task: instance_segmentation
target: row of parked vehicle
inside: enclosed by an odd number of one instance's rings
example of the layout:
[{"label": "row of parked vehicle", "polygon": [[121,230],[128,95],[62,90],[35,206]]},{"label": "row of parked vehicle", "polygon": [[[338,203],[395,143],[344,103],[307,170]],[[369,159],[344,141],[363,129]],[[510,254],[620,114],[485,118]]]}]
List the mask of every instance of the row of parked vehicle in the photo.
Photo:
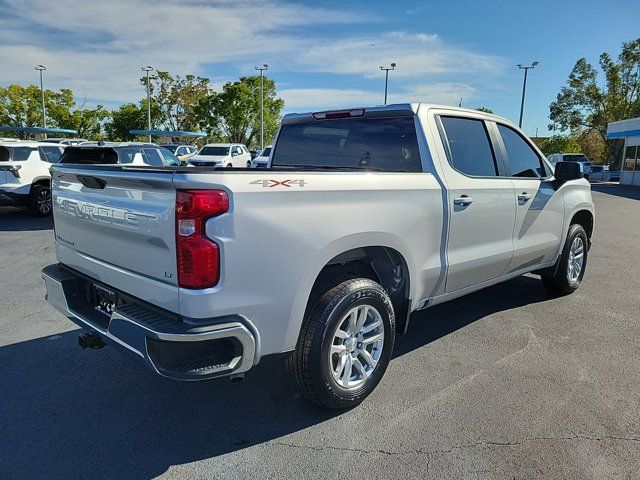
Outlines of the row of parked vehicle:
[{"label": "row of parked vehicle", "polygon": [[586,178],[592,182],[620,181],[620,172],[610,170],[610,165],[593,165],[590,159],[585,155],[581,153],[559,153],[549,155],[548,159],[553,166],[558,162],[562,161],[577,162],[581,164]]},{"label": "row of parked vehicle", "polygon": [[59,162],[73,163],[78,157],[95,164],[109,163],[113,164],[117,163],[138,166],[178,166],[224,168],[267,168],[271,148],[267,147],[261,152],[250,152],[244,144],[208,144],[199,149],[193,145],[171,144],[160,145],[140,142],[93,142],[78,138],[51,138],[44,141],[20,141],[9,139],[0,140],[0,206],[12,206],[28,208],[34,215],[45,216],[51,214],[50,166]]}]

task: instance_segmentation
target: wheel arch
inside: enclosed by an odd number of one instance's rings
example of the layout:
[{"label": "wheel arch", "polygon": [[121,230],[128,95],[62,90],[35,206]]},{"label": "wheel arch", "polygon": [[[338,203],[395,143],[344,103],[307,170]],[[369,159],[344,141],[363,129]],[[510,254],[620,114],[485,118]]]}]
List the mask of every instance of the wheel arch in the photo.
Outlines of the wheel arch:
[{"label": "wheel arch", "polygon": [[570,225],[577,224],[581,225],[585,229],[590,244],[593,232],[594,224],[594,216],[592,212],[588,209],[579,209],[573,213],[570,221]]},{"label": "wheel arch", "polygon": [[369,278],[381,284],[391,297],[395,310],[397,333],[404,333],[408,325],[408,320],[412,305],[411,294],[415,273],[412,269],[412,258],[403,240],[393,235],[378,233],[362,233],[335,241],[322,250],[322,254],[301,283],[295,297],[285,343],[293,348],[297,341],[306,310],[311,300],[314,289],[326,281],[332,275],[344,275],[345,279],[357,275]]}]

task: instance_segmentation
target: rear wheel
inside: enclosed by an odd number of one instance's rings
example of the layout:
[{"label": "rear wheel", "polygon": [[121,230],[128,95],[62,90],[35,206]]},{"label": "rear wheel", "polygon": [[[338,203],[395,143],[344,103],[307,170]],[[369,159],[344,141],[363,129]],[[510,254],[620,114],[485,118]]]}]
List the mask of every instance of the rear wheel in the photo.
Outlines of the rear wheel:
[{"label": "rear wheel", "polygon": [[29,210],[34,214],[40,216],[45,216],[50,215],[52,210],[51,191],[49,185],[34,185],[31,189],[29,204]]},{"label": "rear wheel", "polygon": [[555,273],[551,276],[542,276],[542,280],[546,288],[552,293],[558,295],[566,295],[572,293],[579,287],[585,273],[587,262],[589,240],[585,230],[581,225],[575,224],[570,226],[563,250],[554,268]]},{"label": "rear wheel", "polygon": [[395,338],[395,321],[392,303],[386,291],[377,283],[367,278],[358,278],[344,281],[315,295],[307,311],[296,348],[287,361],[292,379],[305,397],[319,406],[334,409],[344,409],[358,405],[372,392],[380,381],[389,363]]}]

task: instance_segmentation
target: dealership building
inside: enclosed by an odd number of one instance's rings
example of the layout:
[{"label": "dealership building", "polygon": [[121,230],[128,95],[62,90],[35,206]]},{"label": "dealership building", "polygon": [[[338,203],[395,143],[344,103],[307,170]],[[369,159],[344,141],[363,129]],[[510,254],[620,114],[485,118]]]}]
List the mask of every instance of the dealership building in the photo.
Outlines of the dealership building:
[{"label": "dealership building", "polygon": [[633,185],[640,186],[640,117],[637,118],[608,123],[607,134],[607,139],[619,139],[624,141],[624,145],[622,162],[620,176],[620,184]]}]

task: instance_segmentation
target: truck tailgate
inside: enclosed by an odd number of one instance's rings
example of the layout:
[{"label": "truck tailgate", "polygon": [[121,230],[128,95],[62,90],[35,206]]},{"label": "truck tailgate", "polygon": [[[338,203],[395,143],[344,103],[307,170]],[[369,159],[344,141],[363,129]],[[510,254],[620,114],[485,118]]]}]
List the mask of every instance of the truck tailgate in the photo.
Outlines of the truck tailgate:
[{"label": "truck tailgate", "polygon": [[[133,168],[60,166],[52,168],[52,195],[56,244],[59,261],[108,284],[125,286],[131,294],[143,296],[149,300],[162,297],[157,304],[173,310],[177,310],[178,298],[175,239],[175,191],[172,181],[173,171],[147,171]],[[156,289],[155,295],[147,293]]]}]

